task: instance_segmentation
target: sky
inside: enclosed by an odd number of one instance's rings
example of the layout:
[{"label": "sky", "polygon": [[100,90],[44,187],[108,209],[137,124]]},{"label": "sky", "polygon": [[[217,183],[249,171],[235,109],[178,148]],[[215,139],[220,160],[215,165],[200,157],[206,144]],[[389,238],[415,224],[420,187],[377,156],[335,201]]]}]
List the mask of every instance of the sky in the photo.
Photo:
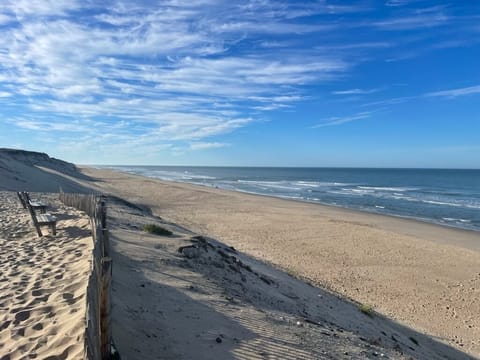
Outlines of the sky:
[{"label": "sky", "polygon": [[197,0],[136,1],[50,0],[1,0],[0,8],[0,146],[45,152],[52,156],[79,164],[257,166],[398,167],[480,168],[480,1],[374,0],[345,1]]}]

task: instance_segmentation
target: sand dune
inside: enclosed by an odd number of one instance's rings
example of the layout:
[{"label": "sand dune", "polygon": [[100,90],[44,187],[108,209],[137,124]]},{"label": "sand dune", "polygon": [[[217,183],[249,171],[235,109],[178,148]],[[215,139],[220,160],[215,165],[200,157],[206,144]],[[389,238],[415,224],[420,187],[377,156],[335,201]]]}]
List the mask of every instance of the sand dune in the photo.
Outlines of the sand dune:
[{"label": "sand dune", "polygon": [[19,191],[46,192],[57,192],[61,189],[66,192],[88,193],[92,190],[80,184],[79,180],[89,180],[86,176],[80,173],[73,164],[60,160],[54,158],[50,158],[47,154],[13,149],[0,149],[0,190]]}]

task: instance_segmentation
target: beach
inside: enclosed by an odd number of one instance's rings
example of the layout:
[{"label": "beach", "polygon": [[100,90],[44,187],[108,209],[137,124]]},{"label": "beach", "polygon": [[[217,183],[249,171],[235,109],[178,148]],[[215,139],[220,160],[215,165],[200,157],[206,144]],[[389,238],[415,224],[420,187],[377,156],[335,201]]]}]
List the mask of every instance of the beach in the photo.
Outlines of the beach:
[{"label": "beach", "polygon": [[64,206],[58,199],[58,195],[38,193],[34,196],[48,204],[49,211],[57,217],[57,233],[54,237],[46,228],[42,228],[43,237],[38,237],[27,210],[23,208],[15,192],[0,191],[0,219],[2,224],[0,232],[0,359],[25,359],[30,358],[47,359],[83,359],[84,349],[86,298],[86,288],[91,266],[91,255],[93,244],[91,236],[89,218],[80,211]]},{"label": "beach", "polygon": [[[85,214],[62,204],[58,199],[60,189],[86,193],[106,194],[107,222],[113,268],[111,295],[111,329],[114,347],[123,359],[373,359],[476,359],[480,356],[478,290],[480,286],[478,233],[410,220],[321,205],[159,180],[109,170],[72,166],[39,153],[3,151],[0,173],[1,266],[0,299],[1,314],[0,353],[2,359],[45,358],[86,359],[86,286],[92,263],[92,242],[90,220]],[[22,207],[15,191],[30,189],[53,192],[31,192],[31,196],[49,204],[49,209],[58,219],[55,237],[45,228],[43,237],[38,237],[26,209]],[[161,230],[158,234],[146,230],[151,225]]]},{"label": "beach", "polygon": [[415,221],[363,213],[349,210],[189,185],[162,181],[105,170],[82,168],[83,173],[96,179],[97,188],[109,194],[114,194],[134,203],[149,207],[154,214],[197,233],[213,237],[224,243],[261,261],[272,264],[290,274],[358,302],[372,305],[376,311],[400,323],[423,332],[452,346],[476,356],[480,356],[479,301],[480,276],[479,233],[453,229]]}]

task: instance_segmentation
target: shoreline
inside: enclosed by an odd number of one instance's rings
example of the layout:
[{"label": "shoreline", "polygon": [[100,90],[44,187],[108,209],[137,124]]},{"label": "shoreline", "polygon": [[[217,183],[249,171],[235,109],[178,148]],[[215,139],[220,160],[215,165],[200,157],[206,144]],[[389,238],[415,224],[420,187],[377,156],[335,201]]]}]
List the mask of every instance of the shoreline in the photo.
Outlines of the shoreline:
[{"label": "shoreline", "polygon": [[[167,186],[178,186],[187,188],[191,188],[201,191],[207,190],[213,192],[243,195],[255,198],[287,202],[300,205],[308,205],[319,209],[321,213],[327,214],[331,213],[342,216],[352,216],[361,221],[384,228],[386,230],[398,231],[405,235],[426,237],[427,240],[442,244],[457,246],[463,247],[467,249],[480,252],[480,231],[443,224],[417,218],[383,213],[379,213],[336,205],[305,200],[285,198],[283,197],[250,192],[238,190],[225,189],[212,186],[193,183],[155,178],[108,168],[96,168],[91,166],[79,165],[81,171],[92,169],[95,171],[108,171],[138,178],[140,180],[151,180]],[[437,231],[446,232],[457,238],[456,242],[447,241],[434,235]],[[416,224],[412,229],[408,227],[409,224]]]},{"label": "shoreline", "polygon": [[[186,181],[181,181],[169,179],[165,179],[143,175],[122,170],[123,169],[108,166],[104,167],[99,167],[84,165],[78,165],[79,168],[90,168],[102,171],[103,170],[108,170],[125,174],[142,177],[168,183],[184,184],[189,185],[202,187],[210,189],[226,191],[271,198],[310,204],[341,209],[350,210],[356,212],[402,219],[423,223],[435,225],[448,228],[461,230],[480,234],[480,228],[475,228],[452,224],[444,223],[439,220],[422,217],[423,218],[418,217],[377,211],[366,208],[361,208],[351,207],[347,205],[343,205],[328,203],[320,201],[306,199],[301,197],[293,197],[277,195],[264,194],[256,192],[233,188],[231,189],[225,188],[212,184],[205,184]],[[469,170],[476,171],[477,169],[432,169],[434,170]],[[418,170],[416,169],[405,169],[408,170]],[[397,169],[388,169],[392,171]]]},{"label": "shoreline", "polygon": [[99,190],[119,196],[133,203],[150,208],[153,214],[196,233],[217,239],[223,243],[263,262],[268,263],[293,275],[360,303],[372,305],[378,312],[394,320],[436,337],[459,349],[480,356],[480,305],[478,294],[480,275],[479,237],[478,233],[394,217],[320,205],[174,182],[168,182],[141,176],[112,171],[83,168],[82,172],[94,178]]}]

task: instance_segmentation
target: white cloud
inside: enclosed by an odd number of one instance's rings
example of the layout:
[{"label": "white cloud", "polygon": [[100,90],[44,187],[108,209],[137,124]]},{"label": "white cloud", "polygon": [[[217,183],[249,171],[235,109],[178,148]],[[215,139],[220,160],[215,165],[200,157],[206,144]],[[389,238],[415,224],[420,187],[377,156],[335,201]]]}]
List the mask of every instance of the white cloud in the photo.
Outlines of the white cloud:
[{"label": "white cloud", "polygon": [[6,0],[0,7],[0,11],[5,11],[7,10],[16,14],[16,16],[21,17],[28,15],[43,16],[62,15],[66,15],[69,10],[76,10],[80,8],[82,3],[77,0],[44,0],[40,1],[22,0]]},{"label": "white cloud", "polygon": [[291,106],[284,104],[269,104],[271,105],[255,106],[254,108],[255,110],[264,111],[272,111],[291,107]]},{"label": "white cloud", "polygon": [[467,87],[440,91],[427,93],[425,96],[430,97],[440,97],[455,98],[460,96],[464,96],[474,94],[479,94],[480,92],[480,85],[475,86]]},{"label": "white cloud", "polygon": [[396,7],[400,6],[404,6],[409,5],[413,3],[418,3],[426,0],[387,0],[385,3],[386,6]]},{"label": "white cloud", "polygon": [[[369,10],[359,5],[329,5],[326,1],[308,2],[249,1],[193,0],[189,1],[171,0],[156,2],[127,0],[103,2],[71,0],[7,0],[0,3],[0,24],[4,24],[0,41],[0,101],[22,108],[22,115],[13,116],[0,108],[2,118],[16,118],[8,124],[32,132],[45,129],[62,133],[65,145],[81,139],[83,144],[94,144],[108,149],[117,142],[143,149],[169,150],[182,148],[171,144],[175,142],[201,147],[205,144],[224,144],[211,139],[249,125],[263,116],[261,112],[294,108],[298,102],[310,99],[304,94],[307,87],[318,87],[332,80],[342,79],[358,62],[366,61],[366,52],[394,48],[396,43],[363,37],[353,44],[339,30],[363,27],[388,30],[410,29],[441,25],[451,19],[442,14],[443,8],[437,7],[417,14],[366,24],[347,23],[342,16]],[[366,117],[366,113],[359,113],[349,117],[328,119],[318,126],[334,125]],[[361,95],[373,93],[380,89],[358,89],[335,90],[334,95]],[[392,5],[399,5],[407,0],[391,0]]]},{"label": "white cloud", "polygon": [[374,22],[373,25],[383,30],[390,30],[394,31],[419,29],[423,28],[440,26],[445,24],[450,18],[447,16],[439,13],[437,14],[432,14],[420,15],[404,17],[394,18],[386,20]]},{"label": "white cloud", "polygon": [[15,18],[13,16],[5,14],[0,13],[0,25],[4,25],[9,23],[15,21]]},{"label": "white cloud", "polygon": [[225,147],[230,145],[229,144],[216,142],[196,142],[190,144],[190,149],[193,150],[199,150],[212,149]]},{"label": "white cloud", "polygon": [[[147,138],[156,137],[162,141],[194,141],[227,133],[252,123],[257,112],[291,107],[305,98],[301,93],[301,86],[336,78],[349,69],[350,64],[339,57],[300,53],[295,50],[295,41],[280,54],[277,49],[264,47],[233,53],[229,49],[250,37],[255,40],[266,35],[301,34],[327,31],[333,26],[325,22],[312,25],[295,22],[296,18],[322,13],[352,11],[347,7],[329,8],[323,5],[287,5],[268,1],[240,5],[211,0],[185,2],[167,1],[157,5],[127,1],[102,7],[93,3],[66,0],[37,2],[12,0],[0,6],[2,16],[18,18],[18,25],[5,29],[0,40],[0,81],[9,84],[8,92],[1,92],[0,97],[13,93],[18,101],[27,100],[29,114],[21,121],[9,123],[23,129],[47,129],[66,132],[86,132],[92,118],[108,118],[111,125],[109,133],[121,136],[125,128],[117,129],[114,124],[126,121],[130,130]],[[42,121],[42,115],[46,118],[59,117],[58,121]],[[97,15],[91,16],[82,10],[88,10]],[[100,128],[107,128],[107,123],[102,122]]]},{"label": "white cloud", "polygon": [[337,91],[333,91],[332,94],[337,95],[363,95],[375,93],[381,90],[377,88],[373,89],[364,89],[354,88],[356,89],[341,90]]},{"label": "white cloud", "polygon": [[372,113],[373,112],[361,112],[350,116],[342,117],[332,117],[324,120],[319,124],[313,126],[310,128],[317,128],[329,126],[339,125],[350,122],[352,121],[365,119],[370,117]]}]

